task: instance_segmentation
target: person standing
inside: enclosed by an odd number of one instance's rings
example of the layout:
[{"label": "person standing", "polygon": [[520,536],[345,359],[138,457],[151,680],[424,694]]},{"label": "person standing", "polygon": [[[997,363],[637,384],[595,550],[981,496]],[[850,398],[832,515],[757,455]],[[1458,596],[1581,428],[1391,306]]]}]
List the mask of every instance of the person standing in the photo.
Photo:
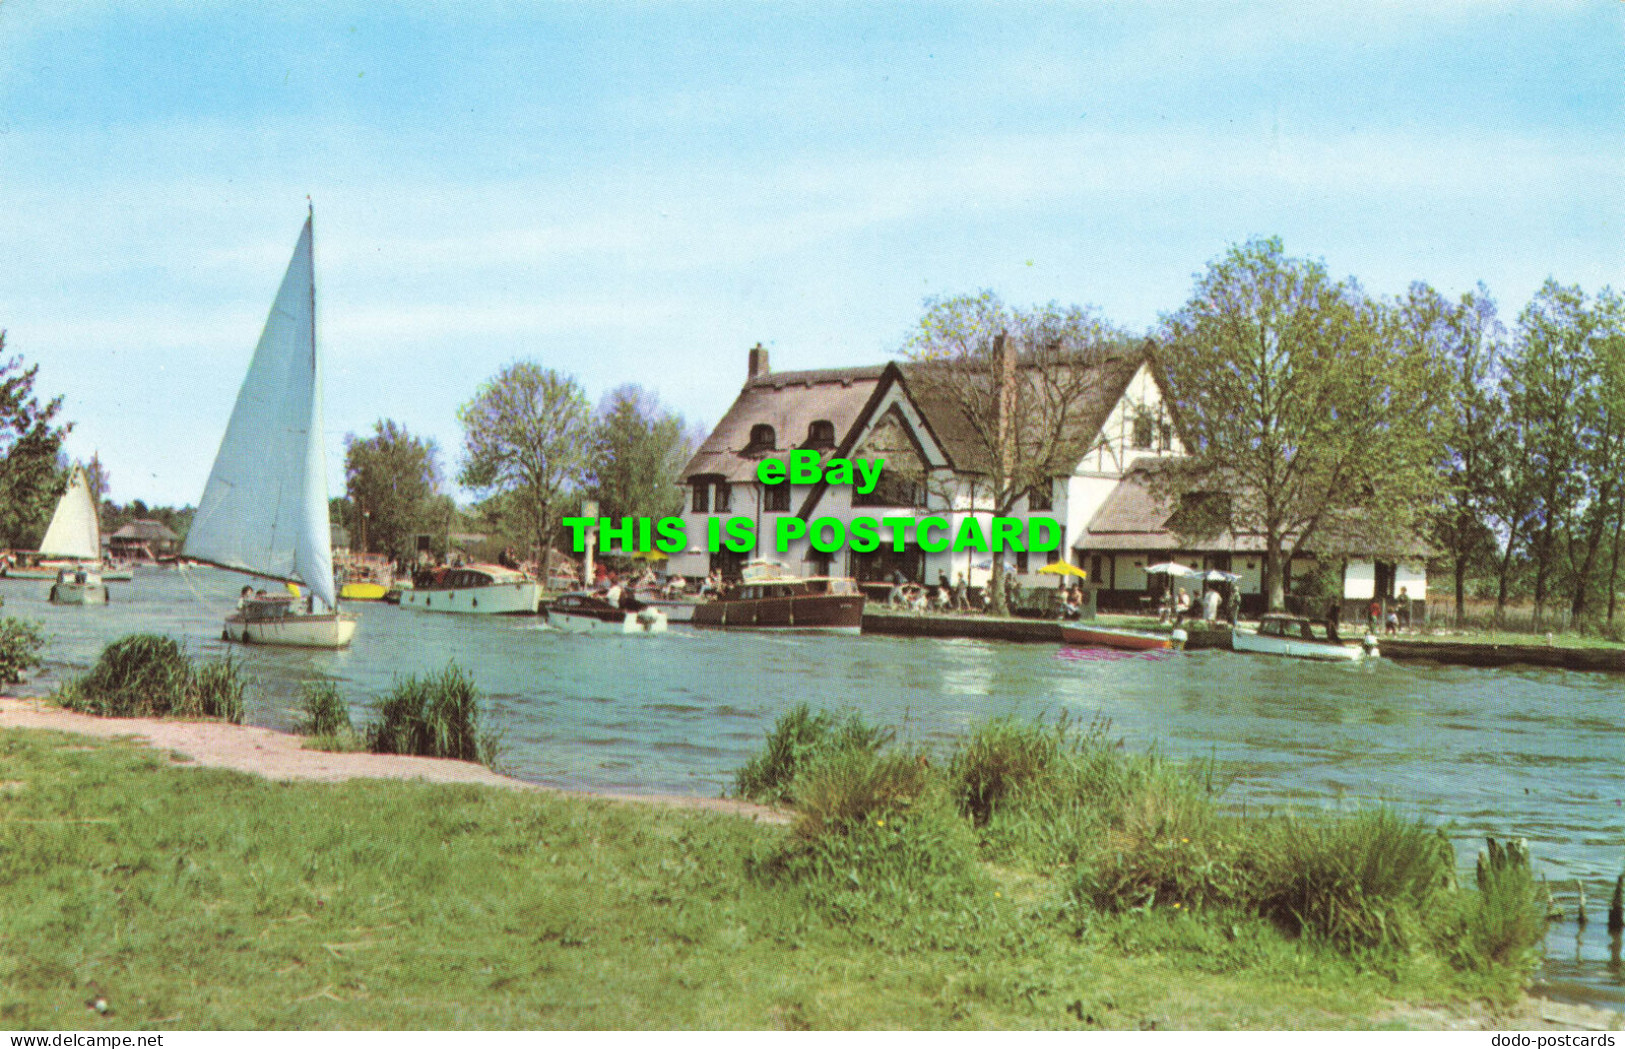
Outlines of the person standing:
[{"label": "person standing", "polygon": [[965,574],[961,571],[957,576],[953,589],[953,606],[956,611],[969,612],[968,587]]}]

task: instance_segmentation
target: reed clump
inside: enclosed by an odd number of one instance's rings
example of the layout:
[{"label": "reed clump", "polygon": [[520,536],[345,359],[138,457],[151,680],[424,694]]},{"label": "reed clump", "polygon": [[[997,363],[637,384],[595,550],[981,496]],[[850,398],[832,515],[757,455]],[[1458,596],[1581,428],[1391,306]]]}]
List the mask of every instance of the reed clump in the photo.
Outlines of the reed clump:
[{"label": "reed clump", "polygon": [[353,725],[349,708],[335,684],[329,680],[302,682],[300,689],[300,703],[296,715],[295,732],[312,739],[307,745],[326,750],[360,750],[361,740]]},{"label": "reed clump", "polygon": [[160,635],[140,634],[124,637],[107,646],[89,673],[68,680],[52,696],[63,707],[78,712],[111,717],[154,717],[215,718],[234,723],[242,722],[247,681],[240,664],[231,658],[202,662],[189,658],[177,641]]},{"label": "reed clump", "polygon": [[893,741],[895,735],[891,730],[869,726],[856,712],[832,713],[825,711],[814,712],[803,702],[781,715],[768,735],[763,750],[737,771],[733,791],[739,796],[771,805],[791,801],[793,782],[803,769],[829,755],[851,752],[876,752]]},{"label": "reed clump", "polygon": [[[959,913],[951,893],[972,893],[987,870],[1014,871],[1055,885],[1050,917],[1087,929],[1093,915],[1120,920],[1147,913],[1213,925],[1224,938],[1237,938],[1237,920],[1289,941],[1307,941],[1340,956],[1444,959],[1459,971],[1497,974],[1515,983],[1532,972],[1545,933],[1544,914],[1525,850],[1493,847],[1481,865],[1476,891],[1457,885],[1454,848],[1442,831],[1383,806],[1345,813],[1245,812],[1223,803],[1225,783],[1212,762],[1174,762],[1154,751],[1129,753],[1101,721],[1082,727],[1063,718],[1054,725],[1003,718],[972,727],[941,760],[870,729],[863,745],[819,753],[800,762],[784,794],[799,814],[787,841],[758,869],[797,882],[816,898],[854,912],[853,899],[867,899],[870,919],[882,898],[871,887],[887,885],[892,897],[934,900],[943,913]],[[800,707],[779,720],[764,751],[747,767],[754,775],[800,743],[806,749],[826,737],[806,727],[833,723]]]},{"label": "reed clump", "polygon": [[375,718],[362,729],[367,749],[375,753],[410,755],[474,761],[493,768],[498,758],[499,740],[495,733],[480,730],[480,693],[470,675],[453,663],[441,671],[399,678],[391,691],[374,701]]},{"label": "reed clump", "polygon": [[0,683],[11,684],[20,683],[27,672],[41,665],[41,653],[44,643],[42,624],[37,620],[7,616],[0,618]]}]

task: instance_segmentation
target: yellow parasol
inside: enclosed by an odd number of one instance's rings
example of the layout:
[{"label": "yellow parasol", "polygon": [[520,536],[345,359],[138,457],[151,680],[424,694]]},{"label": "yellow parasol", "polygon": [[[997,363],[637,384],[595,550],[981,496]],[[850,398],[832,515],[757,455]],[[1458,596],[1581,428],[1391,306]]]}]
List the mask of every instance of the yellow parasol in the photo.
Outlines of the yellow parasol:
[{"label": "yellow parasol", "polygon": [[1082,579],[1087,579],[1087,572],[1065,561],[1057,561],[1046,565],[1038,570],[1038,574],[1073,576]]},{"label": "yellow parasol", "polygon": [[668,559],[669,555],[657,549],[650,549],[652,550],[636,552],[631,556],[635,559],[642,559],[650,561],[660,561]]}]

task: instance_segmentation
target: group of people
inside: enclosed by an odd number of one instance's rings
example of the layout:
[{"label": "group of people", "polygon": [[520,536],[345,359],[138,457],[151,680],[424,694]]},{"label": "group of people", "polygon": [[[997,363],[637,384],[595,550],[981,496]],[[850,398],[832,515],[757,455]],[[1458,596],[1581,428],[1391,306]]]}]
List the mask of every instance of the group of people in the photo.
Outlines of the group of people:
[{"label": "group of people", "polygon": [[[1407,629],[1411,626],[1411,601],[1406,587],[1401,587],[1393,605],[1384,612],[1382,599],[1373,598],[1367,610],[1368,632],[1375,635],[1380,629],[1388,636],[1398,635],[1402,626]],[[1328,640],[1335,643],[1340,641],[1339,629],[1342,607],[1342,600],[1334,598],[1330,603],[1326,616],[1326,627]]]},{"label": "group of people", "polygon": [[1240,600],[1235,586],[1230,584],[1222,586],[1216,583],[1206,586],[1199,599],[1183,587],[1171,590],[1159,611],[1159,619],[1177,626],[1188,620],[1200,619],[1210,626],[1222,621],[1228,621],[1233,627],[1239,618]]}]

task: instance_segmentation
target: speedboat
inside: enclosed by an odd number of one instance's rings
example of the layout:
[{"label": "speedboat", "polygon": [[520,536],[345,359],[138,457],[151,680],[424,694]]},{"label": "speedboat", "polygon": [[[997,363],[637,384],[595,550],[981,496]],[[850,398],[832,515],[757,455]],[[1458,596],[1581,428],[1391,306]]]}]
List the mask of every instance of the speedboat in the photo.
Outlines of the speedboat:
[{"label": "speedboat", "polygon": [[1135,651],[1167,650],[1176,646],[1177,637],[1172,634],[1161,634],[1138,631],[1063,623],[1060,628],[1064,644],[1087,647],[1103,647]]},{"label": "speedboat", "polygon": [[1256,631],[1239,629],[1233,630],[1233,648],[1237,651],[1325,661],[1354,661],[1379,655],[1376,637],[1368,633],[1360,644],[1344,644],[1316,634],[1310,621],[1301,617],[1272,614],[1263,616]]},{"label": "speedboat", "polygon": [[548,622],[558,629],[573,633],[653,634],[666,632],[668,627],[667,617],[663,612],[634,599],[613,603],[601,596],[582,592],[563,594],[547,603],[545,610]]}]

